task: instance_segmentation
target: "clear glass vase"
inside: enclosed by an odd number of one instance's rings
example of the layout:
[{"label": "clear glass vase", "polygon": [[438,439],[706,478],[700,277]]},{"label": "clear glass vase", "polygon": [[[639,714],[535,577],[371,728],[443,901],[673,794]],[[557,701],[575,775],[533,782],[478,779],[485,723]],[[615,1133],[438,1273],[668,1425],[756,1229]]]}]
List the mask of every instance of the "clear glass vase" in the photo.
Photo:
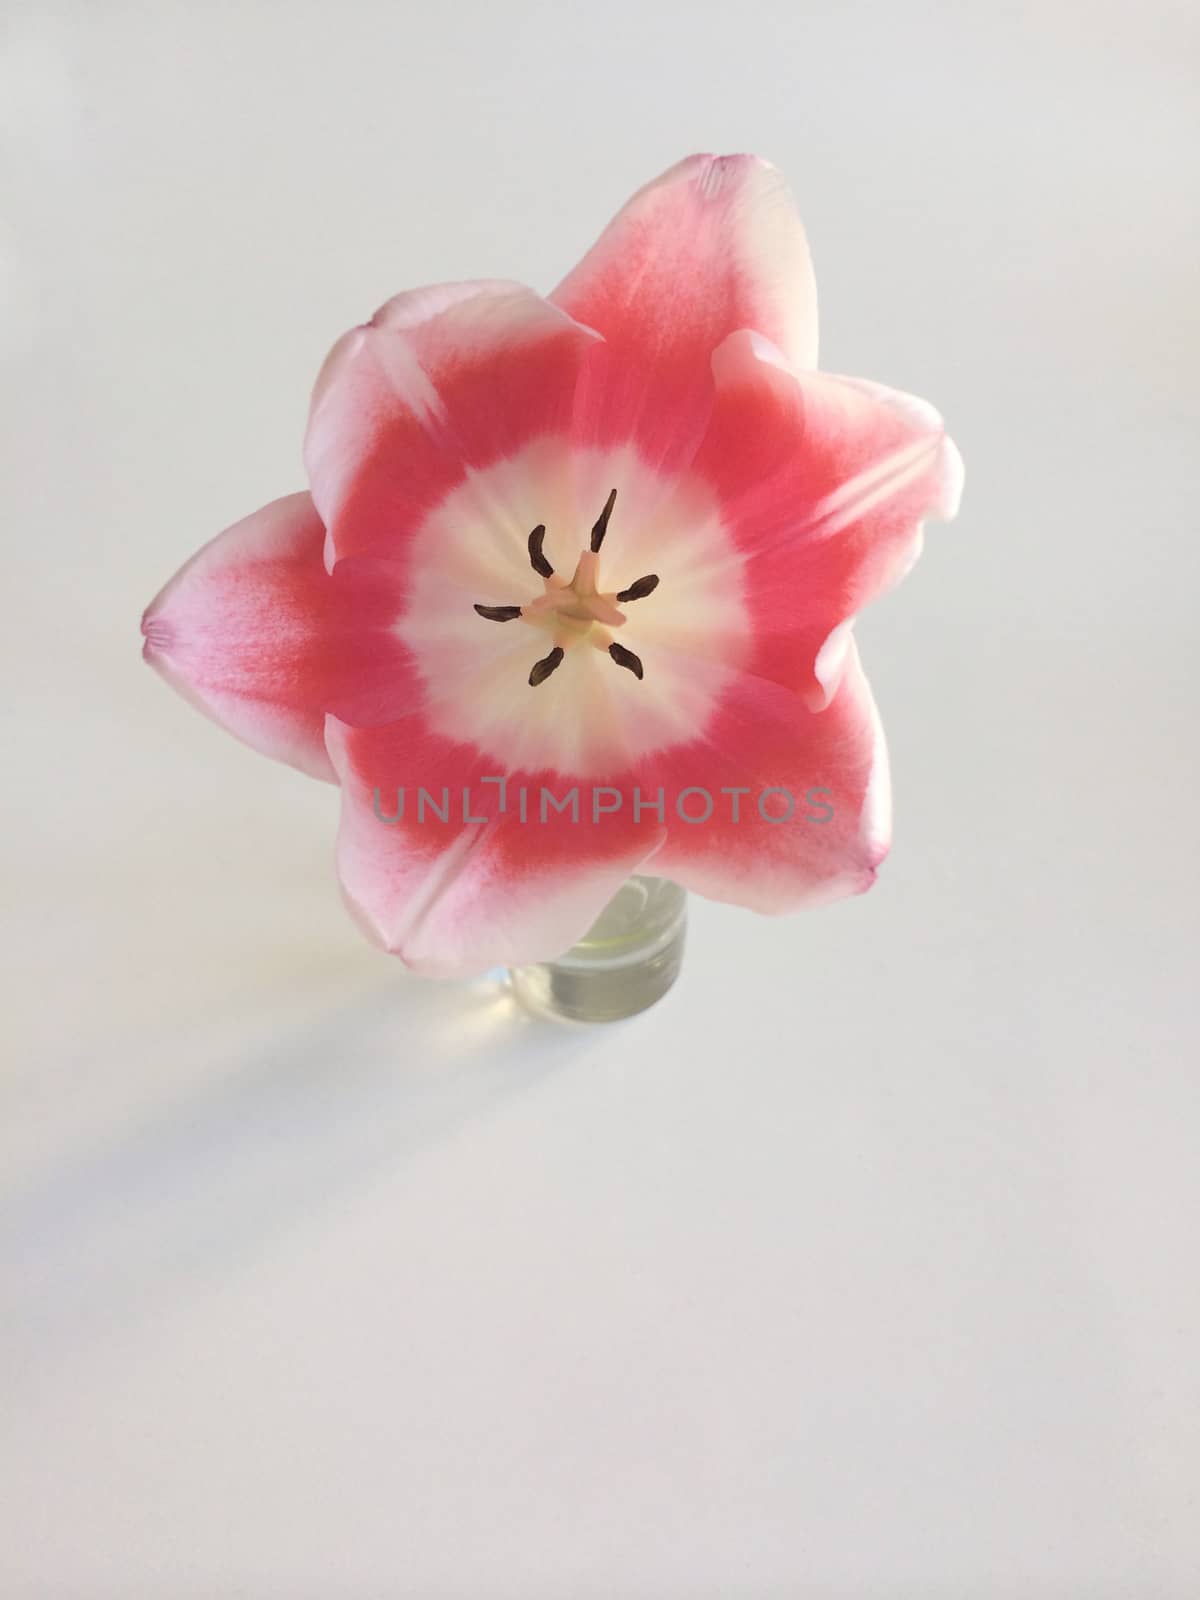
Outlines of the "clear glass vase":
[{"label": "clear glass vase", "polygon": [[635,875],[621,887],[582,939],[557,960],[509,969],[514,994],[526,1008],[541,1015],[582,1023],[614,1021],[636,1015],[661,999],[675,982],[681,968],[686,932],[686,892],[666,879]]}]

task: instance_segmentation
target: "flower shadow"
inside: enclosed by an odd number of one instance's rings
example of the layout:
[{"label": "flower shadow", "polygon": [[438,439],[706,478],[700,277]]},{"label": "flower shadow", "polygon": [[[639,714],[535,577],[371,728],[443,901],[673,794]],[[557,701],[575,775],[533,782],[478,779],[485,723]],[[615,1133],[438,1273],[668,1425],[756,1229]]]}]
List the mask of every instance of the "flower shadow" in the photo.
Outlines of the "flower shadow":
[{"label": "flower shadow", "polygon": [[9,1263],[0,1313],[10,1360],[32,1375],[54,1368],[84,1343],[196,1293],[209,1280],[247,1270],[282,1237],[335,1210],[376,1179],[385,1178],[596,1047],[591,1031],[540,1021],[519,1008],[500,972],[470,984],[424,982],[390,968],[388,981],[333,1004],[303,1026],[271,1027],[260,1045],[219,1068],[210,1085],[170,1099],[149,1121],[119,1133],[98,1148],[63,1158],[8,1200]]}]

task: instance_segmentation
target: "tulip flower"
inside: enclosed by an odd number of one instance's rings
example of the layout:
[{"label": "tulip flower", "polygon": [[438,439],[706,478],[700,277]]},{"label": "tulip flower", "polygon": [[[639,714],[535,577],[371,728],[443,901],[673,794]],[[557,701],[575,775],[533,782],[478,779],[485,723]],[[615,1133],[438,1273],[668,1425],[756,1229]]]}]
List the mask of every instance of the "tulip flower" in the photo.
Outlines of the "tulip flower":
[{"label": "tulip flower", "polygon": [[874,383],[818,372],[815,286],[804,232],[781,176],[760,158],[694,156],[639,191],[549,298],[511,281],[464,282],[403,292],[336,343],[316,380],[304,448],[309,487],[258,510],[211,541],[169,582],[144,615],[145,657],[187,697],[250,746],[341,786],[338,872],[348,903],[371,938],[421,972],[453,976],[555,957],[579,938],[627,876],[645,870],[709,897],[776,914],[869,888],[889,847],[890,802],[884,737],[852,637],[855,615],[914,563],[925,518],[953,515],[962,478],[959,457],[930,405]]}]

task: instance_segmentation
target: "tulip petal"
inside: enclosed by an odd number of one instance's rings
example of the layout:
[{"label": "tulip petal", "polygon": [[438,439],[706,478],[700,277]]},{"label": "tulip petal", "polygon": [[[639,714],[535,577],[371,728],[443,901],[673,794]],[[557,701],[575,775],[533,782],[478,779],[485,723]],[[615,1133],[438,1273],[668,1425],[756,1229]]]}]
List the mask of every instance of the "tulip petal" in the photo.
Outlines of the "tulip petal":
[{"label": "tulip petal", "polygon": [[[347,902],[370,938],[428,976],[468,976],[498,965],[516,965],[555,958],[581,937],[622,883],[657,851],[666,833],[652,818],[637,824],[629,814],[593,816],[591,788],[580,784],[577,820],[569,801],[573,781],[548,773],[509,772],[502,791],[495,762],[468,746],[442,739],[418,713],[386,728],[353,729],[330,717],[325,737],[344,792],[338,844],[338,873]],[[542,802],[543,784],[555,802]]]},{"label": "tulip petal", "polygon": [[635,194],[550,298],[578,321],[598,330],[606,344],[590,357],[577,413],[577,432],[583,443],[604,445],[635,436],[652,466],[676,465],[694,448],[711,400],[710,354],[737,328],[757,328],[799,365],[815,366],[817,351],[816,288],[805,235],[786,183],[772,165],[751,155],[696,155],[681,162]]},{"label": "tulip petal", "polygon": [[[827,902],[869,889],[890,845],[890,792],[886,748],[879,719],[852,640],[847,642],[839,683],[826,709],[814,713],[799,697],[776,684],[742,675],[728,692],[701,740],[661,757],[652,777],[663,786],[669,834],[653,870],[705,896],[773,914]],[[708,802],[712,815],[701,821]]]},{"label": "tulip petal", "polygon": [[578,373],[596,335],[522,285],[500,282],[439,286],[395,297],[366,324],[345,335],[329,354],[315,388],[304,452],[314,499],[328,530],[327,565],[356,553],[398,559],[426,516],[468,473],[505,459],[534,439],[569,433]]},{"label": "tulip petal", "polygon": [[178,691],[247,744],[314,776],[335,780],[324,743],[325,714],[332,709],[350,721],[390,721],[408,710],[420,693],[407,650],[392,629],[404,599],[394,575],[380,563],[360,560],[343,564],[331,578],[322,559],[325,531],[308,493],[298,493],[270,503],[217,536],[182,568],[150,605],[143,618],[144,656]]},{"label": "tulip petal", "polygon": [[925,517],[952,518],[957,508],[962,476],[960,459],[935,409],[913,397],[865,381],[800,370],[755,333],[738,332],[713,355],[716,395],[710,424],[692,466],[720,503],[723,523],[745,561],[743,572],[755,645],[746,669],[799,690],[816,709],[826,704],[835,685],[844,625],[868,602],[903,577],[919,555]]}]

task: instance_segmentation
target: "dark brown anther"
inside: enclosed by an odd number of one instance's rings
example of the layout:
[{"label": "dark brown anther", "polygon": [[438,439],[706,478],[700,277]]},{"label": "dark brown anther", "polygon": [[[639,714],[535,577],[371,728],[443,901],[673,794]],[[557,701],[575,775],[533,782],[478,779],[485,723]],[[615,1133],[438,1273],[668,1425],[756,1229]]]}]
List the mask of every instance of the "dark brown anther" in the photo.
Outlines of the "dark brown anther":
[{"label": "dark brown anther", "polygon": [[522,607],[513,605],[506,605],[494,606],[475,604],[474,609],[478,615],[488,620],[499,622],[505,622],[516,619],[521,616]]},{"label": "dark brown anther", "polygon": [[539,524],[531,532],[528,539],[528,549],[530,561],[533,568],[542,578],[548,578],[553,575],[554,569],[543,553],[543,544],[546,532],[545,525]]},{"label": "dark brown anther", "polygon": [[599,518],[593,527],[591,535],[590,548],[593,553],[599,552],[605,536],[615,501],[617,490],[615,486],[609,495]]},{"label": "dark brown anther", "polygon": [[658,575],[650,574],[639,579],[632,585],[626,589],[617,593],[616,598],[618,602],[625,603],[638,600],[646,597],[656,589],[660,581]]},{"label": "dark brown anther", "polygon": [[564,652],[563,647],[555,646],[548,655],[536,662],[529,675],[528,681],[531,686],[536,687],[546,680],[557,668],[563,660]]},{"label": "dark brown anther", "polygon": [[633,652],[615,642],[609,646],[609,654],[617,664],[631,671],[641,681],[644,676],[644,669],[641,659]]}]

